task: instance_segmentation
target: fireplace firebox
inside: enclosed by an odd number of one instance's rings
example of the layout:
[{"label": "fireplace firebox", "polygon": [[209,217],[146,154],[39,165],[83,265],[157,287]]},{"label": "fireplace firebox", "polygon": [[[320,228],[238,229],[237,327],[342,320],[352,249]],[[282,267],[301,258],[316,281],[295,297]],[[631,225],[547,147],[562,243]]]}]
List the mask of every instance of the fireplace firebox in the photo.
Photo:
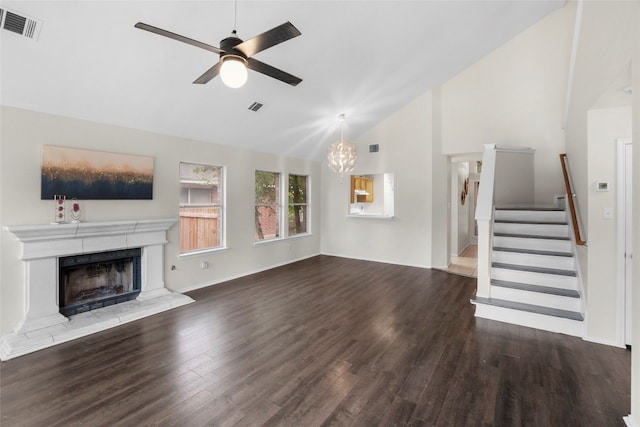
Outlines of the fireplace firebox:
[{"label": "fireplace firebox", "polygon": [[59,258],[59,309],[61,314],[68,316],[128,301],[136,298],[141,290],[141,248],[135,248],[63,257]]}]

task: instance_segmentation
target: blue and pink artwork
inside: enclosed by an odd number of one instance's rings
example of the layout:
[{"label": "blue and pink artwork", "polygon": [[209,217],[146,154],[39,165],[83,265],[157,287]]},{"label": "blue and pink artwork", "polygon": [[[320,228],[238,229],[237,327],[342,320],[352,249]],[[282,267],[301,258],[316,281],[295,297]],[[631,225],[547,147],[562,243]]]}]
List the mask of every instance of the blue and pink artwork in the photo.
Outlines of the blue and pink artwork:
[{"label": "blue and pink artwork", "polygon": [[82,200],[153,199],[153,183],[154,161],[153,157],[132,155],[44,145],[42,149],[41,182],[41,200],[51,200],[57,195],[64,195],[68,199],[76,198]]}]

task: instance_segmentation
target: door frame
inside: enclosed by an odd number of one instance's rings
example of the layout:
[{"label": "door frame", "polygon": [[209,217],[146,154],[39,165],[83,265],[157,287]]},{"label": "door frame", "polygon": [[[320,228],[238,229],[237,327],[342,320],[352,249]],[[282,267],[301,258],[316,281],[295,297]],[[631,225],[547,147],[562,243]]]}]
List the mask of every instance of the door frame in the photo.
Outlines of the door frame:
[{"label": "door frame", "polygon": [[616,211],[617,209],[616,222],[617,258],[617,285],[618,303],[617,330],[618,342],[622,348],[627,345],[627,323],[628,305],[632,299],[628,295],[630,291],[627,286],[626,275],[626,259],[625,255],[626,251],[625,242],[626,225],[625,198],[626,170],[626,145],[632,146],[632,138],[617,138],[617,178]]}]

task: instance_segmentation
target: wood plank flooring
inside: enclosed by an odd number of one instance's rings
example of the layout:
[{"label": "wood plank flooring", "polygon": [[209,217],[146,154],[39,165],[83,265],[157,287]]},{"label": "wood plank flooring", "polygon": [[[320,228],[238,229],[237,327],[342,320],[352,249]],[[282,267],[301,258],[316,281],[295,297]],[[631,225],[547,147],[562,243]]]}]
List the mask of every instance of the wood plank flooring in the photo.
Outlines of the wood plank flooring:
[{"label": "wood plank flooring", "polygon": [[475,280],[441,271],[322,256],[189,293],[195,303],[0,364],[0,405],[2,426],[201,426],[623,426],[622,417],[630,413],[630,352],[566,336],[475,318],[470,300],[475,292]]}]

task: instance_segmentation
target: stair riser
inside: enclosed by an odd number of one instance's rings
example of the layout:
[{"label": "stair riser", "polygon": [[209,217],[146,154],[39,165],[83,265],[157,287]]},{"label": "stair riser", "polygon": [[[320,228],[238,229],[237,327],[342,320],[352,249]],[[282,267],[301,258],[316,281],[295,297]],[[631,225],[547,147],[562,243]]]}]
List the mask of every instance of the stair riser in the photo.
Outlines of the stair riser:
[{"label": "stair riser", "polygon": [[492,279],[521,283],[553,287],[573,290],[577,290],[577,278],[573,276],[566,276],[542,273],[539,273],[491,267],[491,276]]},{"label": "stair riser", "polygon": [[548,255],[526,254],[513,252],[497,251],[492,251],[492,261],[494,262],[518,265],[541,267],[566,270],[574,270],[574,261],[573,257],[552,256]]},{"label": "stair riser", "polygon": [[522,290],[495,286],[491,286],[491,298],[541,306],[546,307],[577,312],[581,312],[582,307],[579,298],[575,298]]},{"label": "stair riser", "polygon": [[495,223],[493,226],[494,233],[518,234],[523,235],[547,236],[558,237],[569,237],[569,229],[568,225],[550,224],[531,224],[509,223]]},{"label": "stair riser", "polygon": [[502,210],[496,210],[493,217],[497,220],[520,221],[550,222],[566,222],[565,211],[536,211]]},{"label": "stair riser", "polygon": [[559,318],[540,314],[527,312],[483,304],[476,304],[475,316],[481,318],[529,327],[537,329],[569,335],[577,337],[582,337],[584,332],[583,322],[575,320]]},{"label": "stair riser", "polygon": [[512,248],[536,250],[562,252],[571,252],[571,241],[567,240],[555,240],[532,238],[506,237],[499,236],[493,236],[493,246],[498,247]]}]

